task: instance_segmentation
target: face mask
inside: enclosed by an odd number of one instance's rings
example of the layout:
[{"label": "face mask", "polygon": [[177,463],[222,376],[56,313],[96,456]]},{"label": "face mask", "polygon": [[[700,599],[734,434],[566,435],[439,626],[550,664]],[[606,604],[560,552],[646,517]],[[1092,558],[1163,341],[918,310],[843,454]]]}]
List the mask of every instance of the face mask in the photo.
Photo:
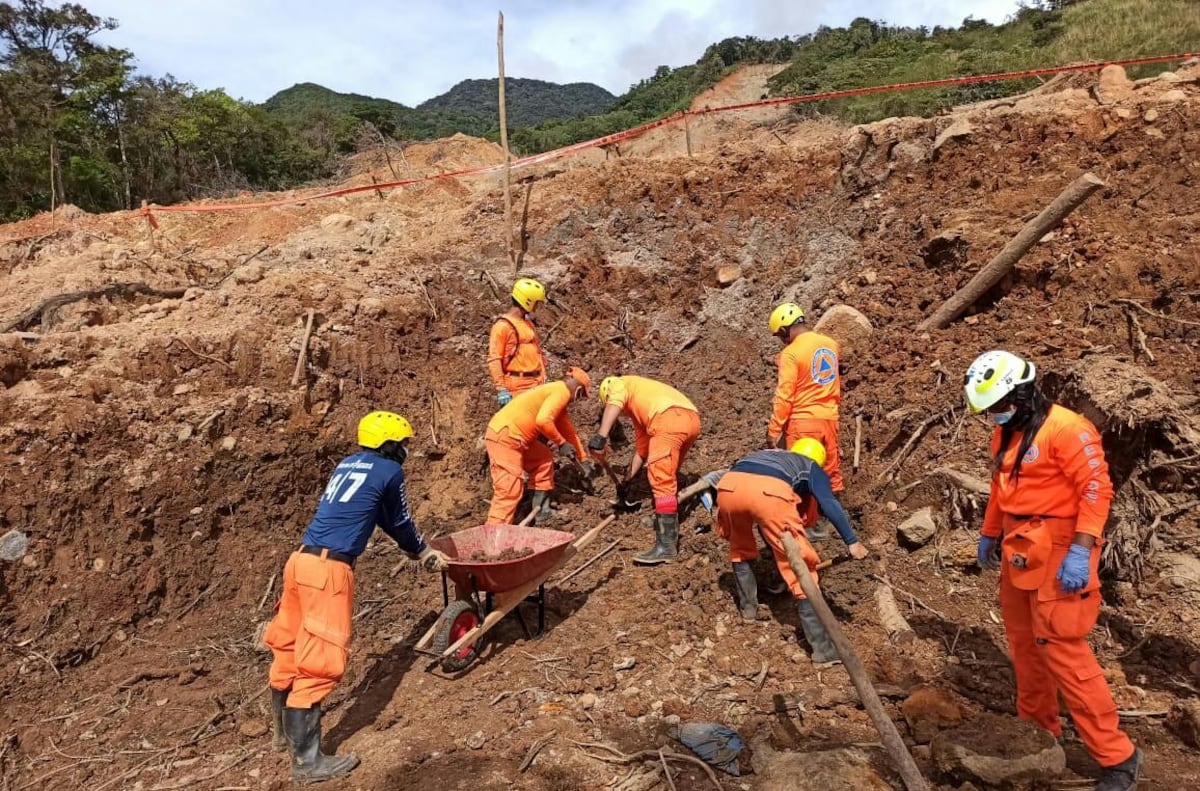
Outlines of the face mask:
[{"label": "face mask", "polygon": [[1016,413],[1016,407],[1014,406],[1005,412],[993,413],[989,413],[995,425],[1002,426],[1010,422]]}]

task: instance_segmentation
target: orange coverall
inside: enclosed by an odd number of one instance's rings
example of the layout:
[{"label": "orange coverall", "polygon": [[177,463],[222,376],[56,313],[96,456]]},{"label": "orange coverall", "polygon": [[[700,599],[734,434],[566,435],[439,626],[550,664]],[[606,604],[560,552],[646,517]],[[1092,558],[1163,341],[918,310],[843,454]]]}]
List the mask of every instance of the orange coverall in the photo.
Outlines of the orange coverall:
[{"label": "orange coverall", "polygon": [[[1016,482],[1011,475],[1022,436],[1015,431],[999,468],[994,474],[982,534],[993,538],[1003,535],[1000,592],[1001,608],[1016,678],[1018,716],[1033,721],[1058,737],[1061,731],[1057,691],[1061,691],[1082,741],[1100,765],[1108,768],[1131,757],[1135,747],[1119,727],[1117,708],[1100,666],[1086,640],[1096,622],[1101,604],[1099,566],[1104,529],[1113,493],[1100,437],[1091,421],[1065,408],[1054,404],[1025,455]],[[1063,593],[1056,576],[1076,533],[1094,536],[1089,583],[1082,591]],[[990,445],[993,459],[1000,449],[1001,429],[997,426]]]},{"label": "orange coverall", "polygon": [[838,444],[838,422],[841,387],[837,341],[814,331],[807,331],[797,336],[777,357],[778,379],[768,431],[769,440],[776,443],[786,433],[786,446],[790,446],[803,437],[811,437],[821,442],[825,449],[827,457],[823,468],[829,476],[833,491],[838,493],[846,488],[840,469],[840,454]]},{"label": "orange coverall", "polygon": [[631,419],[635,433],[636,454],[645,460],[647,475],[655,500],[655,513],[677,513],[677,474],[688,452],[700,434],[700,419],[697,408],[684,394],[665,384],[649,378],[631,375],[615,377],[611,385],[606,406],[616,406]]},{"label": "orange coverall", "polygon": [[490,377],[496,390],[506,389],[513,395],[545,383],[546,379],[545,359],[534,326],[530,320],[505,315],[496,320],[490,331],[487,363]]},{"label": "orange coverall", "polygon": [[494,491],[487,518],[487,524],[511,524],[524,491],[523,476],[527,473],[533,491],[550,491],[554,484],[553,451],[538,439],[543,437],[556,445],[571,443],[581,461],[585,456],[585,451],[567,413],[572,397],[565,382],[559,380],[520,393],[494,415],[488,424],[485,439]]},{"label": "orange coverall", "polygon": [[761,528],[764,539],[772,549],[779,572],[795,599],[806,598],[796,575],[788,562],[782,539],[784,533],[790,533],[800,546],[802,556],[816,582],[819,576],[816,567],[821,560],[805,534],[806,521],[797,509],[809,512],[808,504],[802,501],[813,499],[799,497],[785,481],[770,476],[741,472],[728,472],[721,477],[717,487],[718,523],[717,534],[730,542],[730,558],[731,562],[752,561],[758,557],[758,548],[754,532],[755,523]]}]

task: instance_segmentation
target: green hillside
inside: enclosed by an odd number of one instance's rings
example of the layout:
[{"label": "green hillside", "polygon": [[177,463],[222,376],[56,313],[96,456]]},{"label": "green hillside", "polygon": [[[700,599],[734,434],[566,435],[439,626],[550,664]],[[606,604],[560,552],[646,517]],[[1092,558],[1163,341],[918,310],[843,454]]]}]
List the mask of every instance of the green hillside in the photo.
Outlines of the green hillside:
[{"label": "green hillside", "polygon": [[[590,83],[558,84],[535,79],[505,78],[507,119],[510,127],[529,126],[556,119],[568,119],[602,113],[614,104],[616,97],[600,86]],[[417,109],[423,111],[448,111],[484,117],[497,130],[499,125],[498,100],[498,78],[463,80],[444,94],[419,104]]]}]

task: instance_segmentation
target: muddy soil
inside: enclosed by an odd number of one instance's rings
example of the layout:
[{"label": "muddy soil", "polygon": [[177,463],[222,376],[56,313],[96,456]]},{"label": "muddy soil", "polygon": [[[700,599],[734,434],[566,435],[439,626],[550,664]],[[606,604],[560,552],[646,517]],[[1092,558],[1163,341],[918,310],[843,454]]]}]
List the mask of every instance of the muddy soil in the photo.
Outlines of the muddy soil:
[{"label": "muddy soil", "polygon": [[526,547],[521,549],[513,548],[506,549],[497,554],[490,554],[482,550],[473,553],[466,558],[467,561],[485,563],[500,562],[520,559],[534,554],[534,549]]},{"label": "muddy soil", "polygon": [[[927,119],[893,119],[850,130],[774,117],[750,128],[709,129],[701,152],[581,158],[522,173],[518,201],[530,190],[524,273],[543,279],[561,305],[538,315],[553,376],[571,365],[658,377],[685,391],[702,412],[703,433],[684,465],[684,485],[761,445],[775,375],[765,319],[773,303],[794,297],[814,314],[846,302],[871,319],[875,333],[847,363],[841,428],[849,507],[874,556],[824,571],[821,585],[904,732],[899,702],[918,685],[946,690],[970,713],[1012,711],[1013,690],[996,598],[997,576],[974,569],[974,537],[986,498],[952,483],[940,467],[986,479],[987,424],[961,409],[961,372],[980,351],[999,346],[1033,357],[1066,404],[1092,411],[1118,473],[1102,622],[1092,637],[1131,734],[1147,752],[1146,783],[1200,786],[1200,757],[1163,726],[1172,703],[1200,695],[1191,665],[1200,653],[1197,494],[1195,430],[1200,339],[1199,174],[1200,72],[1192,67],[1102,106],[1082,87]],[[289,788],[287,759],[268,750],[266,665],[256,634],[271,614],[282,572],[335,462],[350,451],[356,419],[376,407],[404,412],[419,432],[407,467],[417,524],[430,536],[482,524],[491,491],[480,436],[496,404],[484,370],[487,331],[512,277],[504,257],[500,185],[487,179],[254,212],[162,215],[154,235],[137,212],[93,217],[64,210],[0,229],[0,316],[13,320],[55,295],[125,282],[186,291],[176,299],[125,292],[39,311],[21,335],[0,333],[0,529],[29,535],[27,555],[0,565],[0,768],[6,788]],[[476,664],[451,677],[412,649],[442,609],[440,578],[417,569],[380,533],[356,566],[355,636],[346,677],[326,702],[326,749],[360,754],[362,767],[334,788],[601,788],[630,770],[587,757],[575,743],[608,742],[627,754],[668,744],[671,721],[721,721],[780,750],[807,752],[879,741],[843,670],[808,664],[790,597],[761,593],[774,619],[750,624],[738,618],[726,548],[693,505],[683,509],[680,561],[650,570],[630,562],[653,538],[641,514],[624,515],[549,580],[545,635],[532,640],[515,617],[500,623]],[[1011,275],[947,330],[918,334],[914,326],[965,282],[1074,177],[1094,171],[1107,185],[1027,254]],[[582,533],[611,513],[607,483],[589,496],[569,468],[558,476],[559,528]],[[886,578],[917,639],[892,645],[880,624],[874,591]],[[896,526],[920,507],[933,506],[940,531],[912,553],[896,543]],[[455,139],[444,152],[456,162],[493,161],[490,145]],[[1125,399],[1100,397],[1110,379],[1115,365],[1138,373]],[[1071,738],[1068,764],[1078,780],[1099,771]],[[593,400],[571,408],[585,440],[600,416]],[[363,157],[350,181],[388,180],[383,163]],[[700,771],[678,770],[678,789],[706,787]],[[436,146],[411,159],[416,170],[439,168]],[[309,310],[316,326],[293,385]],[[613,459],[620,473],[632,450],[614,436]],[[568,580],[566,576],[616,540],[609,553]],[[823,558],[845,551],[835,538],[818,545]],[[880,752],[869,763],[898,788]],[[934,143],[961,119],[972,131]],[[730,790],[754,785],[752,775],[721,781]],[[860,464],[853,465],[856,418],[861,418]],[[737,267],[741,276],[722,287],[720,268]],[[525,771],[529,748],[552,736]],[[643,478],[628,497],[650,498]],[[774,563],[754,564],[765,583]]]}]

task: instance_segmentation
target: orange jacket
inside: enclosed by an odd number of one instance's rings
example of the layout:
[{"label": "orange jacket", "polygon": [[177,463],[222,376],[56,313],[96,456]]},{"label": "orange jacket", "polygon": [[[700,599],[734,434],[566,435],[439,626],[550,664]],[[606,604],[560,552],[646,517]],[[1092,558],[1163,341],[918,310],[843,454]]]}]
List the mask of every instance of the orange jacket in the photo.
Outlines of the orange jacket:
[{"label": "orange jacket", "polygon": [[[1014,432],[999,471],[993,473],[990,497],[981,533],[993,537],[1001,535],[1004,515],[1045,516],[1077,519],[1075,531],[1100,537],[1109,513],[1113,492],[1100,436],[1092,423],[1082,416],[1062,406],[1053,405],[1026,453],[1015,486],[1010,478],[1022,437],[1020,432]],[[991,457],[995,458],[1000,446],[1001,429],[996,427],[991,442]]]},{"label": "orange jacket", "polygon": [[811,330],[797,336],[777,357],[778,381],[769,428],[769,436],[776,439],[783,434],[788,422],[794,419],[837,419],[841,390],[837,341],[827,336]]},{"label": "orange jacket", "polygon": [[539,372],[543,381],[546,374],[545,359],[541,349],[534,325],[526,319],[504,316],[496,320],[490,331],[487,363],[490,376],[496,389],[500,391],[504,386],[504,378],[507,373],[520,373]]},{"label": "orange jacket", "polygon": [[488,423],[488,430],[497,432],[506,431],[510,437],[520,440],[524,447],[541,436],[558,446],[568,442],[576,449],[577,459],[585,459],[585,450],[566,411],[572,397],[564,381],[558,380],[516,394],[509,403],[498,411]]},{"label": "orange jacket", "polygon": [[628,375],[613,377],[606,406],[616,406],[631,419],[635,430],[636,444],[639,454],[645,457],[649,438],[649,426],[653,419],[666,410],[673,408],[681,408],[698,413],[698,409],[683,393],[661,382],[644,377]]}]

